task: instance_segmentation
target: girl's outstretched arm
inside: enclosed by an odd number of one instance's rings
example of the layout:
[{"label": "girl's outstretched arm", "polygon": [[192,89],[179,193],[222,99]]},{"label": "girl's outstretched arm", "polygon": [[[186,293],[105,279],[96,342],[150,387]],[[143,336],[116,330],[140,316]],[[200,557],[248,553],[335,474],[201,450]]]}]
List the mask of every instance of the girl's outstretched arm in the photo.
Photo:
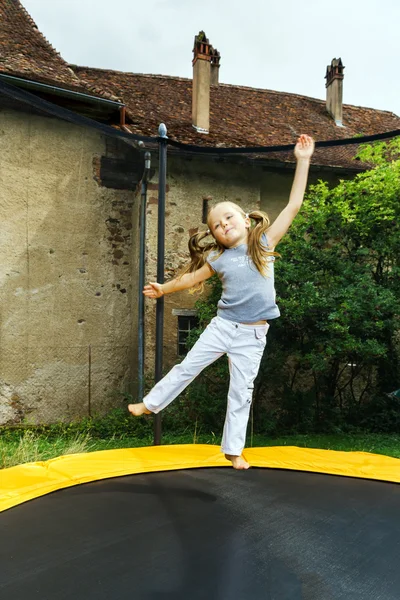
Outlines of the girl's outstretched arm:
[{"label": "girl's outstretched arm", "polygon": [[198,284],[214,275],[214,272],[207,262],[201,268],[191,273],[187,273],[182,276],[163,284],[152,282],[145,286],[143,290],[144,295],[150,298],[159,298],[165,294],[168,294],[194,287]]},{"label": "girl's outstretched arm", "polygon": [[267,231],[267,236],[269,244],[269,249],[273,249],[278,243],[289,228],[292,222],[299,211],[302,204],[307,183],[310,161],[312,155],[314,150],[314,141],[309,135],[301,135],[297,142],[294,152],[297,162],[294,178],[288,203]]}]

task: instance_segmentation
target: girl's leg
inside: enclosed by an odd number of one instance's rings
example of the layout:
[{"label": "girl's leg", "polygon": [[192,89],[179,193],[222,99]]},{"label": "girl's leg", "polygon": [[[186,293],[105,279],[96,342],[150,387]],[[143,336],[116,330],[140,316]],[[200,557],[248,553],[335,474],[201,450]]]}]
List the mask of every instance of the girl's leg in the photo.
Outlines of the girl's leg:
[{"label": "girl's leg", "polygon": [[228,400],[226,417],[224,427],[221,449],[232,463],[235,468],[248,468],[248,464],[241,456],[245,443],[246,433],[254,386],[254,381],[257,375],[266,343],[266,335],[269,325],[263,326],[251,327],[240,325],[237,338],[228,353],[230,374],[230,385],[228,393]]},{"label": "girl's leg", "polygon": [[218,326],[216,319],[213,319],[190,351],[182,362],[172,368],[166,376],[157,383],[143,400],[143,404],[145,409],[140,412],[136,413],[134,407],[140,407],[140,405],[130,405],[130,409],[133,414],[141,414],[149,411],[154,413],[158,413],[177,397],[193,380],[202,370],[220,357],[227,351],[225,338],[223,333]]}]

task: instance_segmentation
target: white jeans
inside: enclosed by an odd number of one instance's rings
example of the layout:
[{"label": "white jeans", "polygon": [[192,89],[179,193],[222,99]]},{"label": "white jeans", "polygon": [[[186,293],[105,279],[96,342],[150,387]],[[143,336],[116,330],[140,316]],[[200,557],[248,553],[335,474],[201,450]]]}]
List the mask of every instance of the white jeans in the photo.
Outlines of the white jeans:
[{"label": "white jeans", "polygon": [[266,343],[266,336],[269,325],[250,326],[226,320],[215,316],[181,363],[173,367],[169,373],[155,385],[144,399],[145,407],[152,412],[157,413],[163,409],[179,395],[195,378],[202,370],[226,353],[229,361],[230,381],[226,417],[224,427],[221,450],[226,454],[241,455],[245,442],[246,432],[255,380]]}]

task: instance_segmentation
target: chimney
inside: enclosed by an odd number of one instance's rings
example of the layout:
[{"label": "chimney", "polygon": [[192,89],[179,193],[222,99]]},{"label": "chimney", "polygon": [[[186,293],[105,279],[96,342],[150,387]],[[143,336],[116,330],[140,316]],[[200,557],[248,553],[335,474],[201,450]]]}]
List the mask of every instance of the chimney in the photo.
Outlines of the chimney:
[{"label": "chimney", "polygon": [[343,80],[344,76],[343,72],[344,68],[340,57],[339,59],[334,58],[331,63],[329,66],[328,64],[325,78],[327,79],[326,86],[327,91],[326,102],[326,108],[333,118],[337,126],[343,127],[342,119],[343,119],[342,111],[343,99]]},{"label": "chimney", "polygon": [[218,85],[219,83],[219,78],[220,58],[220,53],[215,48],[214,50],[211,46],[211,85]]},{"label": "chimney", "polygon": [[192,125],[198,132],[207,134],[209,130],[210,102],[211,64],[212,54],[213,50],[204,32],[201,30],[194,40],[193,77],[192,104]]}]

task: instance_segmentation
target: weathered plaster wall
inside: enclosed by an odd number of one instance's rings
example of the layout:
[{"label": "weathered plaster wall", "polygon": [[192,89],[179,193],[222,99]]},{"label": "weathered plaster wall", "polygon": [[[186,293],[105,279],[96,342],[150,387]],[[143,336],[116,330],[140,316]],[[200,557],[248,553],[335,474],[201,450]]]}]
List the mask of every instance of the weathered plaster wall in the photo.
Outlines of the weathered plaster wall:
[{"label": "weathered plaster wall", "polygon": [[131,275],[132,264],[136,259],[131,245],[137,246],[133,192],[103,188],[96,179],[96,162],[105,152],[105,140],[98,134],[63,122],[9,111],[1,111],[0,116],[0,211],[2,223],[0,242],[0,423],[26,421],[43,423],[71,419],[88,414],[90,401],[92,413],[103,411],[117,402],[115,393],[127,386],[132,379],[132,343],[135,333],[132,295],[137,296],[136,278]]},{"label": "weathered plaster wall", "polygon": [[[294,169],[288,168],[289,169],[276,170],[270,169],[263,171],[260,181],[260,208],[267,213],[272,223],[275,220],[281,210],[288,202],[294,175]],[[316,170],[311,169],[308,179],[308,185],[316,184],[320,180],[327,181],[329,185],[334,186],[338,184],[340,178],[350,177],[343,173],[339,176],[339,174],[331,170],[324,170],[320,169]]]},{"label": "weathered plaster wall", "polygon": [[[0,240],[0,423],[25,421],[42,423],[70,419],[104,410],[119,403],[118,390],[135,392],[137,381],[137,318],[139,239],[139,199],[133,191],[112,188],[120,185],[130,187],[135,177],[135,168],[116,142],[106,140],[96,133],[59,121],[3,110],[0,114],[0,213],[3,220]],[[187,238],[195,231],[207,229],[202,222],[203,198],[212,203],[230,199],[247,209],[262,208],[274,220],[288,200],[293,174],[291,169],[280,172],[256,166],[197,157],[192,159],[169,155],[166,207],[166,280],[175,277],[188,262]],[[191,309],[199,296],[186,291],[165,297],[164,365],[167,370],[177,359],[177,317],[172,314],[173,309]],[[156,279],[158,186],[157,172],[149,183],[147,213],[147,281]],[[146,300],[146,367],[150,373],[154,367],[155,325],[155,302]],[[334,183],[338,176],[316,173],[310,176],[310,181],[331,177]],[[108,184],[106,188],[100,171],[106,164]],[[118,163],[118,173],[130,181],[122,181],[112,165]]]}]

